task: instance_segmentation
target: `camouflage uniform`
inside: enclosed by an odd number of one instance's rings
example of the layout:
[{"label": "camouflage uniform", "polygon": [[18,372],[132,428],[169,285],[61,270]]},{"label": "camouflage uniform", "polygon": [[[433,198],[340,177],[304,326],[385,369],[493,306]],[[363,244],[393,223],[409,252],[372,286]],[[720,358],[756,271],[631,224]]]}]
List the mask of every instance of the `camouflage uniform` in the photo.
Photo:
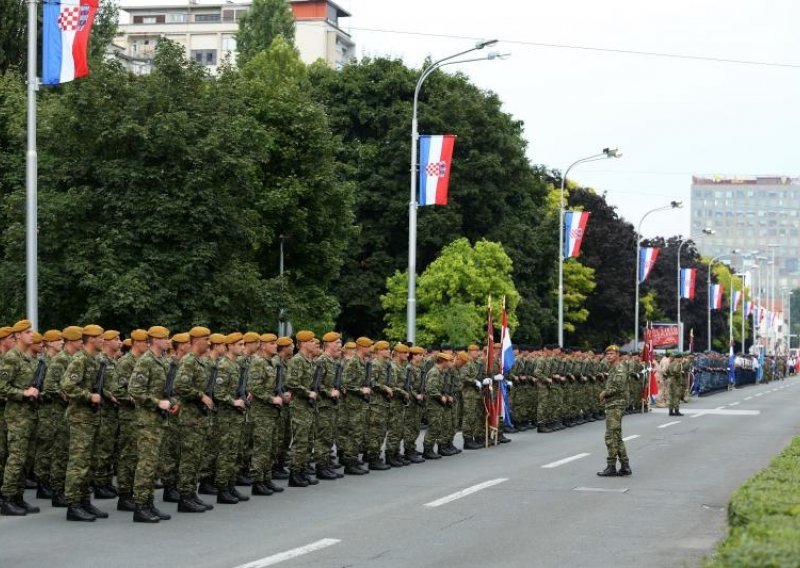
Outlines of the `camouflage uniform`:
[{"label": "camouflage uniform", "polygon": [[[95,441],[95,446],[93,452],[93,463],[92,467],[93,477],[92,485],[96,488],[103,487],[111,487],[116,463],[119,422],[117,405],[107,402],[101,406],[99,414],[100,425]],[[118,390],[115,368],[117,362],[103,352],[98,357],[99,361],[106,364],[105,389],[112,394]]]},{"label": "camouflage uniform", "polygon": [[[62,351],[54,357],[47,357],[47,370],[38,408],[38,422],[36,436],[36,449],[34,465],[34,474],[39,483],[52,487],[50,477],[55,441],[63,420],[64,408],[61,403],[63,400],[60,395],[60,381],[66,366],[59,366],[55,374],[51,372],[54,361],[60,358]],[[63,481],[61,489],[63,490]]]},{"label": "camouflage uniform", "polygon": [[[273,464],[283,466],[287,461],[287,456],[291,439],[291,409],[285,400],[275,424],[275,430],[273,440]],[[272,363],[276,370],[276,395],[282,395],[286,392],[285,383],[287,368],[287,363],[277,354],[272,357]],[[277,382],[277,374],[282,375],[283,384],[279,390]]]},{"label": "camouflage uniform", "polygon": [[392,397],[389,407],[389,413],[387,439],[386,444],[387,456],[396,457],[400,456],[400,445],[403,439],[404,431],[404,421],[406,408],[409,403],[409,399],[410,393],[405,390],[406,370],[406,365],[392,361],[391,365],[389,386],[392,388]]},{"label": "camouflage uniform", "polygon": [[346,362],[344,373],[344,387],[347,392],[345,399],[345,418],[340,428],[340,439],[344,444],[344,455],[345,463],[352,465],[356,464],[365,443],[366,422],[369,410],[369,401],[365,399],[360,390],[365,385],[366,364],[360,357],[354,356]]},{"label": "camouflage uniform", "polygon": [[404,429],[403,440],[404,452],[406,456],[416,453],[416,443],[421,431],[421,424],[422,416],[426,400],[418,401],[415,396],[419,394],[425,395],[421,367],[409,364],[407,368],[411,373],[411,386],[410,395],[411,401],[404,414]]},{"label": "camouflage uniform", "polygon": [[196,490],[207,439],[211,433],[211,411],[200,401],[207,387],[211,371],[207,361],[190,351],[181,361],[175,381],[175,394],[181,404],[181,413],[178,438],[180,443],[177,488],[182,498],[192,497]]},{"label": "camouflage uniform", "polygon": [[290,403],[292,435],[293,436],[291,470],[300,473],[304,472],[309,465],[315,415],[312,401],[309,398],[310,389],[313,378],[313,361],[300,352],[292,357],[287,366],[287,377],[286,386],[292,393],[292,399]]},{"label": "camouflage uniform", "polygon": [[463,412],[462,433],[465,441],[469,440],[482,439],[484,432],[484,425],[481,419],[483,412],[483,387],[477,387],[475,383],[476,380],[480,381],[483,377],[477,361],[471,361],[460,368],[460,382],[463,405]]},{"label": "camouflage uniform", "polygon": [[216,467],[215,478],[215,484],[218,490],[230,489],[234,487],[237,464],[237,459],[241,437],[242,429],[246,419],[245,412],[234,405],[237,395],[240,371],[239,365],[227,357],[220,357],[218,371],[214,393],[214,397],[218,407],[215,424]]},{"label": "camouflage uniform", "polygon": [[687,376],[691,369],[691,360],[681,357],[675,357],[667,368],[666,375],[668,379],[668,406],[671,411],[678,411],[685,389]]},{"label": "camouflage uniform", "polygon": [[22,496],[25,482],[25,463],[28,456],[28,448],[36,428],[37,417],[36,406],[32,401],[23,397],[22,393],[33,384],[36,361],[28,355],[13,348],[4,356],[0,365],[0,395],[6,400],[5,415],[7,442],[7,456],[0,494],[7,498]]},{"label": "camouflage uniform", "polygon": [[444,445],[446,441],[443,437],[443,421],[445,417],[444,412],[445,406],[441,401],[441,397],[445,395],[444,384],[445,379],[442,371],[434,365],[428,372],[426,378],[426,389],[428,400],[427,408],[428,426],[423,443],[424,447],[426,453],[433,452],[434,446],[438,444],[440,448]]},{"label": "camouflage uniform", "polygon": [[625,445],[622,439],[622,417],[627,404],[629,377],[631,376],[630,367],[624,362],[618,362],[611,370],[608,380],[602,393],[604,400],[606,416],[606,426],[605,441],[608,453],[607,462],[609,466],[615,467],[618,458],[622,464],[627,464],[628,460]]},{"label": "camouflage uniform", "polygon": [[[181,417],[177,414],[165,422],[157,473],[166,488],[176,488],[178,484],[178,470],[180,458],[180,425]],[[171,375],[176,376],[180,362],[176,359],[172,358],[168,358],[169,364],[167,372],[168,377]]]},{"label": "camouflage uniform", "polygon": [[324,352],[316,361],[315,365],[322,368],[322,372],[318,395],[314,452],[316,468],[331,466],[331,451],[334,443],[336,410],[337,402],[331,399],[327,394],[333,389],[337,366],[341,363]]},{"label": "camouflage uniform", "polygon": [[251,473],[254,484],[272,482],[272,468],[274,461],[274,441],[277,422],[280,418],[282,410],[272,404],[271,399],[277,395],[276,388],[276,379],[277,369],[274,358],[269,360],[256,355],[251,362],[249,381],[249,387],[253,397],[250,410],[254,425],[253,434],[253,453]]},{"label": "camouflage uniform", "polygon": [[118,414],[118,430],[117,483],[120,496],[132,496],[134,479],[137,462],[137,433],[136,414],[134,402],[128,391],[128,387],[137,359],[132,352],[128,352],[117,360],[115,367],[115,381],[111,388],[112,393],[119,403]]},{"label": "camouflage uniform", "polygon": [[389,396],[383,387],[388,387],[392,377],[391,362],[387,360],[385,361],[373,360],[373,394],[369,406],[369,412],[367,422],[366,447],[366,457],[369,462],[380,460],[381,450],[388,432],[388,423],[390,407]]}]

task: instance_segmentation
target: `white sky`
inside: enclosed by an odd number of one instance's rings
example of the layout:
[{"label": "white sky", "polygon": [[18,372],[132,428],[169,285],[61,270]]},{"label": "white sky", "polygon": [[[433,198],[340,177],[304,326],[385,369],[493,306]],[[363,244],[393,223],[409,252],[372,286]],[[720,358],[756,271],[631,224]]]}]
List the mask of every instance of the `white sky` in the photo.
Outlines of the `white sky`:
[{"label": "white sky", "polygon": [[[339,22],[355,39],[359,56],[389,55],[403,58],[408,65],[419,66],[427,55],[437,59],[471,47],[471,40],[371,32],[367,28],[507,40],[493,49],[513,54],[507,61],[477,62],[460,67],[477,85],[497,92],[509,113],[525,122],[531,161],[564,170],[572,161],[618,145],[625,157],[576,167],[569,178],[608,192],[608,199],[626,219],[637,223],[645,211],[681,198],[685,209],[651,215],[642,231],[647,236],[689,233],[689,190],[692,174],[742,176],[760,174],[799,175],[795,137],[800,128],[797,106],[800,96],[800,40],[795,23],[800,21],[800,2],[789,0],[674,0],[670,2],[562,0],[512,0],[489,2],[482,0],[339,0],[339,4],[354,15]],[[522,45],[516,41],[582,46],[795,64],[796,68],[721,63]]]}]

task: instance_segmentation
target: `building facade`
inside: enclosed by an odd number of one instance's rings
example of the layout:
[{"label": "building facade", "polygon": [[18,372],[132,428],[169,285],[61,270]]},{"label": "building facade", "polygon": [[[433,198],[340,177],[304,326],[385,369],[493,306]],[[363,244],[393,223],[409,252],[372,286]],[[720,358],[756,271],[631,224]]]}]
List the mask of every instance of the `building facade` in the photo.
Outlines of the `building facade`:
[{"label": "building facade", "polygon": [[[123,0],[120,6],[120,23],[117,37],[112,48],[113,53],[128,69],[137,74],[149,74],[158,41],[164,37],[183,45],[189,58],[208,68],[212,74],[216,73],[219,65],[226,61],[235,64],[237,55],[236,36],[240,18],[251,6],[252,0]],[[355,45],[349,34],[339,27],[339,20],[351,15],[331,0],[288,0],[295,17],[295,43],[304,62],[311,63],[321,59],[332,68],[340,68],[355,58]]]}]

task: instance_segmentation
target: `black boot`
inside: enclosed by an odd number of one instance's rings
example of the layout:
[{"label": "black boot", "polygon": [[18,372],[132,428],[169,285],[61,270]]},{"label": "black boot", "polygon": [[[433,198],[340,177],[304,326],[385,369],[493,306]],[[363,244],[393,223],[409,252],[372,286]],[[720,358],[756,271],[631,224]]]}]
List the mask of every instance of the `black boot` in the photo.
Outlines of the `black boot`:
[{"label": "black boot", "polygon": [[607,466],[603,471],[599,472],[597,472],[597,475],[601,477],[612,477],[617,476],[617,473],[615,464],[613,465],[607,465]]},{"label": "black boot", "polygon": [[295,471],[290,471],[288,483],[289,487],[309,487],[309,481],[303,476],[301,472]]},{"label": "black boot", "polygon": [[499,434],[498,442],[502,444],[509,443],[511,442],[511,439],[508,438],[504,436],[504,435],[501,431]]},{"label": "black boot", "polygon": [[324,480],[334,480],[339,479],[335,472],[323,466],[322,467],[318,466],[316,469],[316,475],[317,479]]},{"label": "black boot", "polygon": [[428,448],[426,447],[423,452],[422,457],[426,460],[436,460],[441,459],[441,456],[434,452],[432,448]]},{"label": "black boot", "polygon": [[178,512],[187,513],[204,513],[207,508],[197,503],[189,496],[182,496],[178,504],[177,509]]},{"label": "black boot", "polygon": [[274,493],[272,489],[264,483],[260,482],[257,482],[252,485],[251,494],[255,496],[269,496]]},{"label": "black boot", "polygon": [[152,497],[148,504],[150,512],[161,520],[171,520],[171,515],[162,512],[155,506]]},{"label": "black boot", "polygon": [[109,513],[102,511],[94,506],[89,499],[85,499],[81,504],[81,508],[85,511],[98,518],[104,519],[109,517]]},{"label": "black boot", "polygon": [[84,509],[80,504],[70,504],[67,509],[66,516],[67,521],[92,522],[96,520],[96,517],[92,514]]},{"label": "black boot", "polygon": [[395,468],[404,466],[404,462],[402,460],[399,456],[400,455],[393,455],[389,458],[388,463],[388,465]]},{"label": "black boot", "polygon": [[176,487],[172,486],[166,486],[163,491],[163,501],[171,503],[178,503],[181,501],[181,497]]},{"label": "black boot", "polygon": [[470,438],[469,438],[465,440],[463,448],[465,450],[474,450],[481,449],[484,447],[483,446],[477,443],[474,439]]},{"label": "black boot", "polygon": [[207,510],[213,510],[214,506],[211,504],[206,502],[199,498],[199,496],[195,493],[193,493],[191,499],[197,504],[203,507]]},{"label": "black boot", "polygon": [[53,499],[53,492],[49,485],[45,483],[39,483],[36,494],[36,499]]},{"label": "black boot", "polygon": [[134,522],[151,523],[158,523],[161,519],[153,513],[150,509],[148,505],[135,505],[133,520]]},{"label": "black boot", "polygon": [[383,471],[391,469],[391,467],[383,462],[380,458],[375,458],[377,459],[370,460],[368,466],[370,471],[371,470]]},{"label": "black boot", "polygon": [[675,409],[674,416],[683,416],[685,415],[678,410],[680,409]]},{"label": "black boot", "polygon": [[94,488],[94,497],[97,499],[112,499],[117,496],[116,492],[111,489],[107,486],[99,486]]},{"label": "black boot", "polygon": [[419,455],[415,452],[411,453],[406,453],[405,457],[413,464],[417,464],[424,463],[425,460]]},{"label": "black boot", "polygon": [[250,497],[238,491],[235,486],[230,488],[230,491],[240,502],[244,502],[249,501]]},{"label": "black boot", "polygon": [[451,441],[447,443],[447,447],[455,454],[460,454],[464,450],[457,448]]},{"label": "black boot", "polygon": [[51,503],[54,508],[64,508],[68,507],[69,503],[67,501],[63,491],[58,491],[54,490],[54,494],[52,498]]},{"label": "black boot", "polygon": [[284,480],[290,478],[290,472],[286,470],[286,468],[282,466],[273,466],[272,477],[275,479]]},{"label": "black boot", "polygon": [[279,493],[284,491],[284,488],[275,484],[274,482],[270,480],[264,484],[269,488],[275,493]]},{"label": "black boot", "polygon": [[310,474],[309,474],[305,471],[300,475],[307,481],[310,486],[317,485],[319,484],[319,480],[314,477]]},{"label": "black boot", "polygon": [[218,490],[217,495],[217,503],[224,504],[236,504],[240,501],[236,496],[232,494],[228,488],[224,489]]},{"label": "black boot", "polygon": [[26,513],[31,514],[40,512],[40,508],[25,501],[22,492],[14,497],[14,504],[25,509]]},{"label": "black boot", "polygon": [[674,412],[673,408],[670,408],[669,411],[669,416],[673,416],[675,411]]},{"label": "black boot", "polygon": [[117,510],[122,511],[132,512],[136,510],[136,506],[131,494],[122,494],[118,497]]},{"label": "black boot", "polygon": [[23,516],[27,515],[26,509],[16,504],[13,499],[4,496],[0,496],[0,515],[7,516]]},{"label": "black boot", "polygon": [[349,464],[345,465],[344,473],[347,475],[365,475],[367,472],[354,463]]},{"label": "black boot", "polygon": [[628,476],[632,474],[632,470],[630,468],[628,461],[622,461],[621,464],[618,474],[620,476]]},{"label": "black boot", "polygon": [[540,433],[551,433],[552,430],[550,428],[548,423],[544,422],[540,422],[538,426],[537,431]]},{"label": "black boot", "polygon": [[206,479],[201,480],[199,487],[198,493],[206,495],[218,495],[218,490],[214,485],[212,480],[206,478]]},{"label": "black boot", "polygon": [[238,486],[251,486],[253,483],[252,479],[248,475],[244,474],[240,474],[236,476],[236,480],[235,485]]}]

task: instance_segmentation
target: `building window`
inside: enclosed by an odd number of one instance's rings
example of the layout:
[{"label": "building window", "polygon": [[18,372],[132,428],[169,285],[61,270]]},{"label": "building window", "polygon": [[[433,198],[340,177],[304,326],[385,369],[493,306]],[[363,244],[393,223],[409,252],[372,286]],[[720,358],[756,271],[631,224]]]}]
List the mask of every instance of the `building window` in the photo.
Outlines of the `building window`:
[{"label": "building window", "polygon": [[200,64],[206,66],[212,66],[216,65],[217,61],[217,50],[191,50],[191,59]]},{"label": "building window", "polygon": [[230,23],[233,22],[238,22],[242,16],[247,12],[246,8],[242,9],[224,9],[222,12],[222,21]]},{"label": "building window", "polygon": [[166,15],[166,23],[184,23],[188,22],[188,14],[184,13],[170,13]]},{"label": "building window", "polygon": [[237,50],[237,44],[235,36],[225,36],[222,41],[222,45],[223,51],[234,52]]},{"label": "building window", "polygon": [[150,24],[165,23],[166,16],[162,14],[160,15],[133,16],[133,24]]},{"label": "building window", "polygon": [[221,16],[218,12],[217,14],[199,14],[195,15],[195,22],[221,22]]}]

